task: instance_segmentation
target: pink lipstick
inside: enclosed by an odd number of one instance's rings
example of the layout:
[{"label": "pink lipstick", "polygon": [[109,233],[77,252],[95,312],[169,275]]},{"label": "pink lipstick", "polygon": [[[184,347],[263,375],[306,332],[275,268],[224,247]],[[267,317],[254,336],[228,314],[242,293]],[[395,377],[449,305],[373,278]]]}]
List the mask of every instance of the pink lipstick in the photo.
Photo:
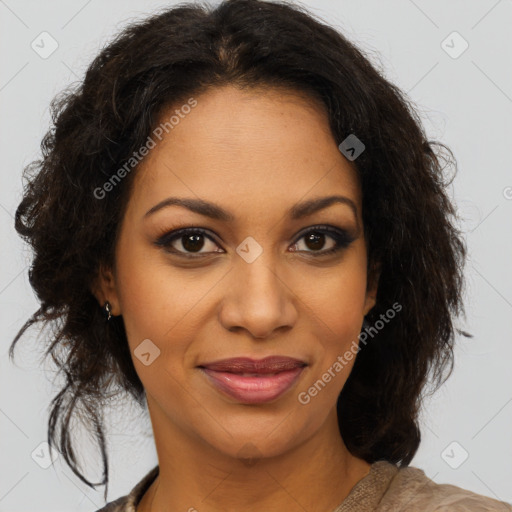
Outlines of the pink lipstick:
[{"label": "pink lipstick", "polygon": [[307,364],[303,361],[293,358],[282,356],[270,356],[260,360],[243,357],[228,359],[200,365],[199,367],[213,385],[220,391],[234,399],[247,404],[258,404],[273,401],[282,395],[292,387],[298,379]]}]

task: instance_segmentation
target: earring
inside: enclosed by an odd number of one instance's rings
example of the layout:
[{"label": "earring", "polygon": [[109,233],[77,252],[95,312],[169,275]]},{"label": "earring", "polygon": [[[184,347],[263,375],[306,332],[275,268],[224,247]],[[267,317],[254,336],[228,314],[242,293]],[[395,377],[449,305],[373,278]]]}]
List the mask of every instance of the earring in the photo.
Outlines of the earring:
[{"label": "earring", "polygon": [[106,301],[103,307],[103,311],[107,321],[109,321],[112,317],[111,310],[111,306],[109,302],[110,301]]}]

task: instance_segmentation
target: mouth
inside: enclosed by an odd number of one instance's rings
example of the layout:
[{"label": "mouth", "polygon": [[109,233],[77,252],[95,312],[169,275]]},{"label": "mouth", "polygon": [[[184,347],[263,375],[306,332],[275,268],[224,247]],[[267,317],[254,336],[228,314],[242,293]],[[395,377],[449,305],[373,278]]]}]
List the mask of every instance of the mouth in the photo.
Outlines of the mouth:
[{"label": "mouth", "polygon": [[281,356],[271,356],[261,360],[256,360],[248,358],[235,358],[203,364],[198,367],[207,378],[209,383],[222,393],[244,404],[258,404],[270,402],[276,400],[293,387],[308,364],[298,359]]}]

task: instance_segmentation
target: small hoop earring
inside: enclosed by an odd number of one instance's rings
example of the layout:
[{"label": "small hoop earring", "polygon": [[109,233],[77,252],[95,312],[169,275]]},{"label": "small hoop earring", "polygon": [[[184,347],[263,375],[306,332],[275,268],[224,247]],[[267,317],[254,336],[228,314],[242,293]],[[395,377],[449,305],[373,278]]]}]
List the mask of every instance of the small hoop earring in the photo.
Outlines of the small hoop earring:
[{"label": "small hoop earring", "polygon": [[103,309],[106,319],[107,323],[112,317],[111,310],[111,306],[109,302],[110,301],[106,301],[103,307]]}]

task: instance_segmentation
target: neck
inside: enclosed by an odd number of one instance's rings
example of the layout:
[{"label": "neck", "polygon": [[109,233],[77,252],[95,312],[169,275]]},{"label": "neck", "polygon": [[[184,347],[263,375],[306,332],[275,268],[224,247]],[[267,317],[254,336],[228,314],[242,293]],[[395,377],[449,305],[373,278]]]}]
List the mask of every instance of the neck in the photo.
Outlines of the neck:
[{"label": "neck", "polygon": [[159,463],[159,475],[145,494],[136,512],[154,512],[162,510],[175,510],[209,512],[259,511],[274,512],[285,510],[292,512],[329,512],[335,509],[348,495],[353,486],[369,473],[370,465],[361,459],[355,457],[349,453],[339,433],[336,411],[332,411],[322,428],[302,444],[276,456],[268,457],[258,457],[248,448],[245,460],[228,456],[187,433],[175,428],[163,429],[154,426],[170,425],[157,420],[161,411],[148,401],[152,420]]}]

